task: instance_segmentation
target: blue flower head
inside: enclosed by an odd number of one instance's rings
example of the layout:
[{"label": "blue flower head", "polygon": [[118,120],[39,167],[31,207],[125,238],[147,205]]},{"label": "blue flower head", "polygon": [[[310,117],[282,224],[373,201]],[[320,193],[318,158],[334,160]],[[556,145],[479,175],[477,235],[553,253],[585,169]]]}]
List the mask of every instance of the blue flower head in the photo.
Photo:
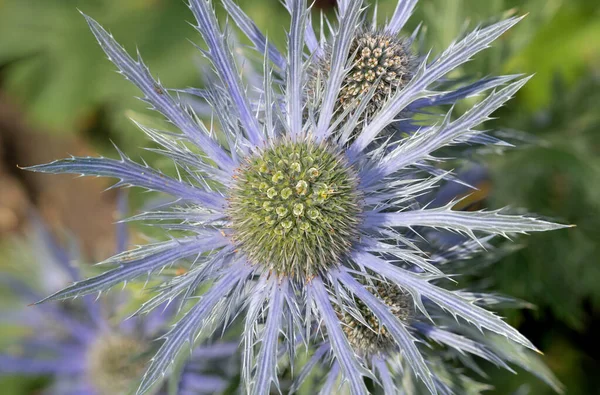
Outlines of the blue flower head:
[{"label": "blue flower head", "polygon": [[[156,345],[155,338],[165,332],[176,311],[172,308],[161,308],[146,316],[133,317],[116,325],[114,319],[128,302],[123,297],[105,299],[103,304],[95,303],[92,294],[63,305],[44,305],[37,309],[25,306],[40,298],[40,291],[29,282],[10,276],[8,285],[20,299],[22,308],[7,312],[12,325],[23,326],[28,333],[0,354],[0,368],[3,375],[47,376],[51,379],[47,394],[109,395],[130,393],[134,391]],[[184,367],[181,375],[172,379],[181,394],[215,393],[226,388],[235,373],[234,357],[237,343],[216,343],[197,349]],[[69,251],[60,247],[40,223],[36,227],[35,236],[31,244],[38,258],[29,270],[35,270],[46,284],[64,284],[81,279],[80,271],[74,262],[78,261],[74,247]],[[155,385],[152,394],[167,394],[166,389]],[[119,234],[122,242],[125,234],[122,230]]]},{"label": "blue flower head", "polygon": [[[240,66],[208,0],[191,0],[189,4],[207,48],[201,51],[212,64],[216,77],[203,89],[187,90],[203,98],[212,108],[220,127],[206,126],[179,97],[170,93],[152,76],[140,58],[133,59],[98,23],[86,16],[89,26],[113,64],[143,92],[145,102],[168,119],[179,134],[138,125],[162,149],[155,149],[178,164],[179,178],[172,178],[147,165],[135,163],[120,151],[118,159],[74,157],[30,168],[35,171],[117,177],[119,186],[135,186],[172,195],[177,200],[166,208],[137,215],[134,219],[188,233],[122,253],[107,261],[115,266],[98,276],[75,283],[45,300],[60,300],[101,292],[118,284],[157,273],[178,261],[189,259],[189,271],[164,281],[156,295],[138,309],[143,314],[168,301],[195,301],[168,334],[144,376],[138,392],[143,393],[165,374],[183,349],[239,316],[243,317],[243,382],[248,393],[268,394],[272,386],[278,387],[278,361],[294,361],[298,346],[326,341],[315,353],[327,354],[333,362],[327,381],[345,386],[354,394],[367,394],[366,377],[371,378],[388,393],[398,393],[397,366],[405,368],[400,376],[417,379],[430,393],[443,392],[441,366],[419,344],[430,339],[466,354],[473,354],[506,367],[507,357],[480,342],[495,335],[507,339],[515,345],[535,350],[535,346],[516,330],[482,306],[472,294],[446,289],[448,275],[422,244],[420,235],[433,229],[450,231],[467,237],[451,251],[468,251],[486,245],[489,238],[565,227],[530,216],[511,215],[503,211],[454,211],[455,200],[434,207],[421,198],[441,184],[456,181],[453,175],[432,165],[444,160],[433,155],[442,148],[467,144],[509,145],[481,131],[481,125],[525,84],[529,77],[508,76],[485,79],[466,85],[446,79],[448,74],[479,53],[521,19],[512,18],[472,31],[434,58],[413,53],[412,37],[400,34],[417,1],[401,0],[385,26],[366,23],[367,7],[360,1],[340,0],[336,21],[322,25],[320,37],[314,32],[307,0],[285,0],[291,18],[286,53],[279,52],[232,0],[222,0],[230,16],[264,58],[263,71],[250,89],[240,77]],[[420,124],[410,116],[429,107],[447,105],[477,93],[486,96],[463,115],[454,116],[452,109],[434,123]],[[460,334],[442,328],[450,318]],[[201,285],[205,291],[198,299],[193,298]]]}]

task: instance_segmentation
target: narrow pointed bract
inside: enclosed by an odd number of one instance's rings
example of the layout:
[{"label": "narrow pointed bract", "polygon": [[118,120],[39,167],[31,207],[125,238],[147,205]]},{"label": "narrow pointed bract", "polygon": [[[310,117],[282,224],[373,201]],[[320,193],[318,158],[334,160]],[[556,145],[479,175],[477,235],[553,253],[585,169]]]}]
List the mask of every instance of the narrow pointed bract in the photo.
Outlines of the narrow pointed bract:
[{"label": "narrow pointed bract", "polygon": [[[527,352],[536,346],[490,310],[495,295],[484,295],[446,289],[444,285],[461,280],[445,272],[452,262],[489,254],[491,238],[566,227],[528,215],[511,215],[509,210],[462,212],[455,205],[464,195],[446,188],[436,195],[438,186],[457,185],[469,191],[475,183],[436,165],[446,159],[435,157],[437,151],[452,146],[458,153],[465,144],[493,144],[506,149],[511,145],[478,129],[530,79],[511,75],[466,82],[449,79],[448,74],[470,60],[521,19],[513,18],[473,30],[434,58],[414,52],[412,37],[401,32],[417,3],[413,0],[400,0],[388,23],[380,28],[367,21],[368,8],[361,1],[341,0],[335,21],[323,21],[320,39],[314,32],[309,5],[305,0],[287,0],[283,3],[291,15],[286,54],[278,51],[233,0],[224,0],[224,7],[258,52],[263,75],[245,82],[238,71],[239,55],[234,56],[209,0],[191,0],[190,6],[208,50],[201,50],[212,66],[204,88],[181,90],[203,100],[216,114],[194,114],[157,83],[140,60],[134,61],[95,20],[85,17],[109,58],[146,95],[144,99],[181,131],[179,135],[138,125],[159,147],[152,150],[173,160],[180,171],[178,180],[127,159],[72,158],[32,167],[33,171],[107,176],[119,179],[117,186],[136,186],[172,195],[176,202],[128,219],[190,234],[121,254],[105,262],[114,266],[99,276],[78,282],[46,299],[57,300],[103,291],[117,284],[141,277],[160,280],[155,293],[137,312],[146,313],[164,303],[174,303],[182,312],[150,364],[137,393],[144,393],[163,378],[181,353],[239,317],[243,321],[242,383],[247,393],[268,395],[273,389],[283,391],[279,364],[289,364],[301,383],[317,365],[327,369],[316,392],[334,393],[338,384],[355,394],[368,393],[367,378],[387,394],[403,393],[416,385],[433,394],[464,390],[446,379],[455,370],[426,345],[432,341],[459,355],[464,366],[480,373],[472,355],[505,368],[531,360],[536,374],[558,389],[555,379]],[[418,123],[412,116],[430,107],[444,108],[445,116]],[[153,275],[176,262],[189,261],[187,272],[171,277]],[[462,114],[454,114],[454,103],[477,94],[483,99]],[[304,369],[295,369],[296,354],[315,347]],[[515,346],[511,353],[504,353],[488,339],[493,335]],[[199,115],[215,115],[219,125],[207,128]],[[474,381],[461,374],[458,382],[466,385]]]}]

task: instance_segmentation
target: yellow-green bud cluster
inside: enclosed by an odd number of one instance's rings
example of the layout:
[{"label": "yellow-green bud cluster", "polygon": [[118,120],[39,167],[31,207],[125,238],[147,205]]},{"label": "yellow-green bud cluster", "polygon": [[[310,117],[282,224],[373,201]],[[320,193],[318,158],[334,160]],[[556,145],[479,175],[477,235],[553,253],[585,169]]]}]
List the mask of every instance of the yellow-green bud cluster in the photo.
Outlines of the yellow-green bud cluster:
[{"label": "yellow-green bud cluster", "polygon": [[324,143],[319,144],[306,140],[299,142],[282,141],[249,158],[236,174],[236,181],[229,198],[229,215],[234,232],[234,241],[253,263],[262,265],[280,275],[286,275],[301,279],[308,279],[330,266],[338,264],[358,236],[358,227],[361,217],[360,196],[357,192],[357,180],[354,172],[343,158]]},{"label": "yellow-green bud cluster", "polygon": [[[360,355],[367,358],[374,355],[385,355],[397,349],[396,343],[384,326],[379,321],[373,312],[360,300],[356,300],[356,305],[368,327],[346,311],[339,314],[343,324],[343,329],[349,342],[355,351]],[[367,286],[367,288],[387,306],[392,314],[398,318],[403,323],[408,324],[414,315],[414,309],[411,296],[396,286],[385,284],[381,284],[375,287]]]},{"label": "yellow-green bud cluster", "polygon": [[374,93],[365,111],[365,117],[369,118],[381,108],[390,95],[394,94],[399,89],[403,88],[412,78],[412,69],[413,57],[405,41],[381,32],[362,32],[356,37],[351,46],[350,53],[353,57],[353,66],[347,75],[340,92],[339,99],[340,108],[345,110],[357,100],[360,101],[360,96],[366,94],[374,86]]},{"label": "yellow-green bud cluster", "polygon": [[131,336],[127,336],[118,334],[108,334],[98,338],[91,346],[87,353],[87,374],[97,394],[104,395],[125,394],[133,391],[145,369],[145,365],[148,360],[141,355],[147,350],[143,343]]}]

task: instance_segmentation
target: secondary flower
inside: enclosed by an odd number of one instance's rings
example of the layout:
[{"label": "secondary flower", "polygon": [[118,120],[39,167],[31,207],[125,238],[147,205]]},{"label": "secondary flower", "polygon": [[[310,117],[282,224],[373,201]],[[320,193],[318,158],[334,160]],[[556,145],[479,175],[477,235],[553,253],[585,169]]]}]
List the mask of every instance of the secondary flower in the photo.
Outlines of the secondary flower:
[{"label": "secondary flower", "polygon": [[[334,112],[339,115],[345,111],[353,111],[362,100],[368,97],[362,118],[368,118],[376,114],[390,96],[408,84],[412,77],[416,67],[415,57],[410,47],[410,40],[402,38],[384,31],[377,31],[375,26],[373,29],[365,29],[356,31],[347,56],[351,62],[351,66],[345,77],[340,90]],[[324,53],[317,55],[312,75],[309,75],[309,81],[310,93],[317,94],[319,81],[325,80],[332,70],[331,48],[325,46]]]},{"label": "secondary flower", "polygon": [[[384,344],[389,351],[403,356],[407,374],[413,374],[434,394],[438,380],[409,325],[411,315],[450,314],[477,328],[501,335],[522,346],[536,349],[523,335],[462,293],[443,288],[444,273],[418,246],[418,229],[445,229],[470,237],[467,243],[484,244],[482,237],[549,230],[564,227],[532,217],[511,215],[500,211],[459,212],[450,203],[434,208],[419,203],[419,197],[453,176],[430,166],[438,149],[467,142],[500,143],[477,129],[528,80],[511,76],[482,80],[449,92],[436,92],[444,76],[464,63],[520,20],[516,17],[471,32],[431,61],[425,56],[414,66],[395,53],[408,50],[408,41],[396,39],[416,2],[402,0],[386,25],[366,39],[361,1],[339,1],[338,20],[329,39],[316,40],[305,0],[286,0],[291,16],[287,53],[280,53],[231,0],[223,0],[230,16],[265,57],[260,98],[254,101],[247,93],[226,35],[222,33],[209,0],[192,0],[189,4],[208,49],[202,52],[211,61],[218,78],[201,92],[219,120],[219,130],[209,128],[152,76],[139,57],[136,61],[97,23],[87,16],[90,27],[111,61],[144,93],[144,100],[169,120],[180,134],[139,126],[179,168],[179,178],[172,178],[146,165],[137,164],[120,152],[120,159],[94,158],[71,158],[33,167],[34,171],[106,176],[121,179],[117,185],[132,185],[169,194],[178,199],[168,207],[138,215],[133,218],[189,233],[117,255],[108,261],[116,267],[96,277],[81,281],[46,299],[61,300],[105,290],[117,284],[153,274],[176,262],[190,257],[188,271],[163,283],[157,294],[140,308],[140,314],[178,297],[182,303],[191,300],[201,285],[206,290],[169,332],[141,382],[139,393],[147,390],[162,377],[182,349],[241,314],[244,318],[243,379],[249,393],[265,394],[278,385],[277,368],[280,352],[293,361],[298,343],[309,342],[324,332],[343,382],[356,394],[367,393],[364,377],[389,377],[389,365],[375,363],[371,357]],[[427,106],[444,104],[497,87],[470,110],[454,119],[451,110],[439,123],[418,128],[400,115]],[[348,316],[374,327],[376,336],[356,333],[347,328]],[[411,303],[415,313],[403,314]],[[406,135],[392,134],[396,130],[412,132]]]},{"label": "secondary flower", "polygon": [[[125,298],[111,298],[102,304],[94,303],[94,297],[90,295],[64,305],[44,305],[37,309],[25,306],[40,298],[40,292],[30,279],[26,281],[10,276],[7,285],[19,298],[21,308],[2,313],[14,319],[9,323],[22,329],[26,334],[0,353],[0,369],[2,375],[24,375],[34,377],[47,377],[51,379],[45,394],[115,395],[129,393],[136,388],[148,362],[157,336],[164,334],[175,313],[173,308],[162,308],[145,317],[134,317],[116,325],[114,321],[119,312],[128,302]],[[236,370],[233,357],[236,353],[236,343],[215,343],[196,350],[184,367],[181,376],[171,378],[181,394],[215,393],[227,387]],[[64,284],[81,279],[81,273],[75,263],[78,257],[59,246],[40,224],[31,243],[27,245],[28,250],[33,250],[37,259],[27,270],[33,271],[45,282],[41,285]],[[152,394],[168,394],[165,388],[154,386]]]}]

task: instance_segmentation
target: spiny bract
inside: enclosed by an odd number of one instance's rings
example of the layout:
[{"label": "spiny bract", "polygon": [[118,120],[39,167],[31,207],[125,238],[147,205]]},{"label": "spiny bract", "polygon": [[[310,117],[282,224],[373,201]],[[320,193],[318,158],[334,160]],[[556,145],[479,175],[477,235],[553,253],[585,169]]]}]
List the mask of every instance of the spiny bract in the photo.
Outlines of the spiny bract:
[{"label": "spiny bract", "polygon": [[[505,367],[508,357],[465,329],[471,327],[504,337],[514,344],[536,349],[525,337],[475,300],[498,301],[494,295],[476,298],[467,293],[445,290],[441,262],[429,256],[418,235],[435,228],[466,235],[451,251],[473,252],[493,236],[556,229],[564,226],[526,216],[513,216],[501,211],[464,212],[453,210],[453,201],[430,207],[422,197],[443,182],[457,182],[456,176],[432,167],[436,150],[462,143],[508,145],[478,128],[529,79],[512,76],[489,78],[464,85],[445,77],[521,20],[512,18],[472,31],[433,59],[415,56],[418,66],[410,67],[401,55],[376,50],[383,43],[395,52],[408,50],[412,44],[400,32],[417,1],[401,0],[385,27],[369,26],[362,1],[339,0],[337,18],[317,39],[306,0],[285,0],[291,18],[286,53],[279,52],[232,0],[222,0],[228,14],[264,58],[263,73],[250,73],[251,88],[242,81],[239,64],[208,0],[190,0],[190,7],[207,47],[203,52],[215,71],[204,88],[179,91],[198,96],[211,106],[221,128],[210,129],[176,96],[171,94],[154,79],[140,58],[132,59],[98,23],[86,17],[99,43],[121,72],[143,92],[145,101],[170,121],[180,134],[139,126],[160,148],[155,150],[175,161],[182,176],[174,179],[148,166],[135,163],[122,153],[120,159],[71,158],[33,167],[34,171],[108,176],[120,179],[119,185],[132,185],[172,195],[177,200],[168,207],[143,213],[132,218],[190,233],[117,255],[107,262],[116,266],[99,276],[76,283],[46,299],[59,300],[103,291],[119,283],[145,277],[190,257],[188,272],[164,281],[157,293],[138,310],[142,314],[170,300],[195,301],[167,335],[141,382],[140,394],[162,378],[182,349],[238,316],[244,320],[243,382],[248,392],[268,395],[272,386],[278,387],[277,367],[282,353],[291,364],[301,344],[324,342],[315,355],[331,357],[325,389],[339,381],[354,394],[368,393],[364,377],[376,377],[386,393],[395,393],[414,376],[432,393],[446,391],[433,355],[419,347],[418,339],[431,339],[459,352],[484,357]],[[385,328],[386,342],[396,344],[388,359],[378,352],[359,350],[340,317],[348,313],[358,320]],[[436,123],[418,127],[404,115],[447,104],[491,90],[489,94],[465,113],[455,118],[451,111]],[[395,303],[386,303],[386,295],[373,295],[373,282],[394,286],[412,299],[415,319],[404,320]],[[438,329],[450,317],[460,318],[464,338],[453,332]],[[380,71],[377,85],[356,91],[358,77],[368,80]],[[329,65],[317,75],[318,83],[310,82],[321,64]],[[205,291],[198,299],[195,294],[201,285]],[[400,364],[405,374],[392,374]],[[369,29],[375,36],[363,39]]]}]

